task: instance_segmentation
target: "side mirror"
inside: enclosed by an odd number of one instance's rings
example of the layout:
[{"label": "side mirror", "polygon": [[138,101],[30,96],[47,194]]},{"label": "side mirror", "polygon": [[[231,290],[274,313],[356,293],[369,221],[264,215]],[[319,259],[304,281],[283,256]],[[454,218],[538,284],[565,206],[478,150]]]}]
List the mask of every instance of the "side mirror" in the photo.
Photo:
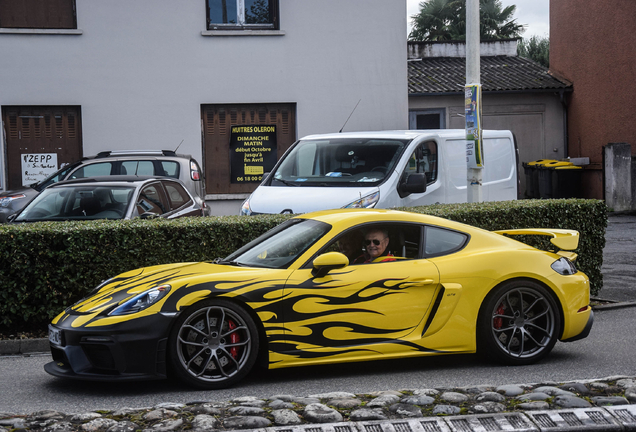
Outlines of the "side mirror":
[{"label": "side mirror", "polygon": [[425,193],[427,184],[426,174],[422,173],[413,173],[411,174],[405,174],[402,178],[398,186],[398,193],[401,198],[405,198],[407,196],[413,193]]},{"label": "side mirror", "polygon": [[343,254],[339,252],[328,252],[317,257],[313,262],[312,275],[317,278],[323,277],[327,274],[332,270],[342,268],[348,265],[349,261],[347,257]]}]

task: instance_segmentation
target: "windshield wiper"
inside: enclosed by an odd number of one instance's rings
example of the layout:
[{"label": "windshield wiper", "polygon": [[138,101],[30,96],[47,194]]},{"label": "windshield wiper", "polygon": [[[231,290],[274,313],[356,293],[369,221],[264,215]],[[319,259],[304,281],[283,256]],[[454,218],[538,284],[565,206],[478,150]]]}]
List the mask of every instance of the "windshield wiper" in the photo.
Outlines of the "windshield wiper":
[{"label": "windshield wiper", "polygon": [[217,258],[212,261],[214,264],[227,265],[242,267],[245,266],[245,265],[236,261],[225,261],[225,260],[221,258]]},{"label": "windshield wiper", "polygon": [[293,182],[286,180],[275,178],[274,179],[274,180],[282,183],[288,186],[292,186],[296,187],[300,186],[300,183],[298,182]]}]

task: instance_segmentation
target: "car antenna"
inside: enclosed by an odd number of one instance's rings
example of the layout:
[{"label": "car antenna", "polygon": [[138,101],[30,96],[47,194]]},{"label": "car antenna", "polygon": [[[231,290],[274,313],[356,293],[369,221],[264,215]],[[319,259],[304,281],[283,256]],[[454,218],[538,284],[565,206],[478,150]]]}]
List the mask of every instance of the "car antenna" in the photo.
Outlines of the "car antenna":
[{"label": "car antenna", "polygon": [[361,99],[360,99],[354,108],[345,122],[342,127],[339,131],[339,133],[343,133],[342,132],[348,121],[353,114],[357,107],[361,101]]},{"label": "car antenna", "polygon": [[180,147],[184,141],[184,139],[182,139],[182,140],[175,150],[174,151],[175,154]]}]

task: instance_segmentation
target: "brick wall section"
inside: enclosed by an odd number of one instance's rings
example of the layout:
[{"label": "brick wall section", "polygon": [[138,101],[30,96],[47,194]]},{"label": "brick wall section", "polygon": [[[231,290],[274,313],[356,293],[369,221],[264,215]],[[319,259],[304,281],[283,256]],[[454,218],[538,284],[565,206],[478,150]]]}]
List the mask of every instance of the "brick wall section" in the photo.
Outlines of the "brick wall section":
[{"label": "brick wall section", "polygon": [[623,142],[632,144],[632,152],[636,152],[636,128],[633,123],[636,110],[636,34],[633,27],[636,22],[636,0],[550,0],[550,71],[572,82],[575,91],[568,97],[569,156],[574,157],[589,157],[592,164],[584,174],[583,187],[588,198],[602,198],[602,147],[612,142]]}]

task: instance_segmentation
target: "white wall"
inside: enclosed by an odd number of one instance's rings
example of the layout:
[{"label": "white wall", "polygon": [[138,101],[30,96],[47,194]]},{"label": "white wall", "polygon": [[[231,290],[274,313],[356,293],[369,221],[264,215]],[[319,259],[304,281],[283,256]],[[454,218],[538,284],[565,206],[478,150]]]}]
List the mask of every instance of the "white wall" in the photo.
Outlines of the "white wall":
[{"label": "white wall", "polygon": [[184,140],[179,152],[192,154],[202,162],[200,104],[226,103],[297,102],[297,136],[339,130],[358,101],[360,105],[347,125],[346,130],[406,129],[408,117],[406,53],[406,0],[280,0],[280,36],[203,36],[206,26],[205,0],[76,0],[79,35],[0,33],[0,105],[81,105],[84,156],[104,150],[157,148],[172,149]]}]

